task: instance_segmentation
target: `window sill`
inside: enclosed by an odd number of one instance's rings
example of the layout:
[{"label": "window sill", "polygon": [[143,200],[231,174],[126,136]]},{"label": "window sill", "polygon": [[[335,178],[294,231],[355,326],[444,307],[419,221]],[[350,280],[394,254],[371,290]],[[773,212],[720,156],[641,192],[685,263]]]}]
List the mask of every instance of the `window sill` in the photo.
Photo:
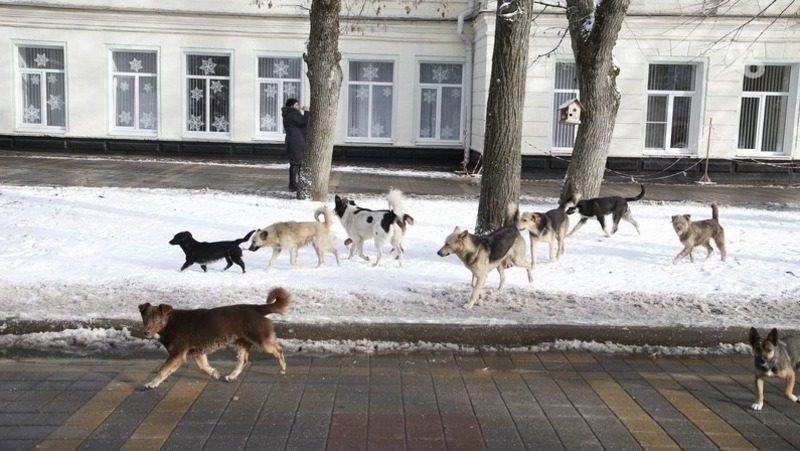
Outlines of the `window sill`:
[{"label": "window sill", "polygon": [[440,147],[456,147],[463,146],[463,141],[449,140],[436,140],[422,139],[418,139],[413,143],[417,146]]},{"label": "window sill", "polygon": [[378,145],[393,145],[393,138],[357,138],[349,137],[345,139],[345,143],[350,144]]},{"label": "window sill", "polygon": [[231,141],[231,133],[200,132],[188,132],[184,131],[182,138],[186,139],[190,139],[212,141]]},{"label": "window sill", "polygon": [[137,130],[113,129],[109,131],[109,136],[120,137],[147,138],[158,138],[158,131],[152,130],[145,131],[143,130]]},{"label": "window sill", "polygon": [[281,133],[266,133],[262,134],[258,134],[254,135],[253,139],[259,141],[281,142],[281,143],[285,141],[285,135]]},{"label": "window sill", "polygon": [[38,134],[47,134],[64,135],[67,131],[65,127],[36,126],[26,125],[28,126],[18,126],[15,131],[21,133]]},{"label": "window sill", "polygon": [[791,155],[787,153],[783,152],[769,152],[751,151],[747,150],[737,149],[734,158],[759,158],[763,159],[786,160],[791,160]]}]

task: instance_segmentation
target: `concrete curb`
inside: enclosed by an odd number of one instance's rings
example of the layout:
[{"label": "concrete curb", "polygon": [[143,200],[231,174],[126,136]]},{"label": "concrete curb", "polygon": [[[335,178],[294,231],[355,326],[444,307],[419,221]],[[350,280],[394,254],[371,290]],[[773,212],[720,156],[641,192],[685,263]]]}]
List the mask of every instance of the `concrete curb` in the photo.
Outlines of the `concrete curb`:
[{"label": "concrete curb", "polygon": [[[723,327],[719,328],[675,326],[612,326],[547,324],[543,325],[478,325],[403,323],[298,323],[276,322],[276,331],[279,338],[316,341],[337,340],[363,340],[408,343],[422,342],[456,344],[480,347],[485,346],[507,348],[531,346],[563,340],[574,340],[636,346],[701,347],[714,347],[720,344],[734,344],[748,341],[749,327]],[[137,321],[98,319],[90,321],[39,321],[11,320],[0,323],[0,334],[20,335],[41,332],[55,332],[77,328],[128,328],[134,336],[141,337],[141,323]],[[785,334],[800,334],[799,330],[784,330]]]}]

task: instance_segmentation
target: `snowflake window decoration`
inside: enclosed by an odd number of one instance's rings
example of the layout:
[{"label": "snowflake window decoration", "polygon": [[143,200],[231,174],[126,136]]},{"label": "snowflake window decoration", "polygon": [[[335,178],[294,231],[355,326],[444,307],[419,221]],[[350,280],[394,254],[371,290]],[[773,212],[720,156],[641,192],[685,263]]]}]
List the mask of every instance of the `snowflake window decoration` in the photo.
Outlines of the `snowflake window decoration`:
[{"label": "snowflake window decoration", "polygon": [[277,88],[275,85],[269,84],[264,90],[264,92],[267,98],[272,99],[276,97],[277,95]]},{"label": "snowflake window decoration", "polygon": [[48,100],[47,103],[49,106],[51,110],[59,110],[63,107],[64,103],[61,99],[61,95],[50,95]]},{"label": "snowflake window decoration", "polygon": [[449,70],[440,65],[433,69],[432,74],[433,72],[432,79],[438,83],[441,83],[449,78]]},{"label": "snowflake window decoration", "polygon": [[40,83],[40,78],[38,74],[31,74],[30,77],[30,84],[38,86]]},{"label": "snowflake window decoration", "polygon": [[224,87],[221,81],[215,80],[211,81],[210,88],[210,89],[213,94],[217,94],[221,93],[224,88]]},{"label": "snowflake window decoration", "polygon": [[140,127],[147,129],[151,129],[155,128],[155,118],[152,112],[143,112],[140,116]]},{"label": "snowflake window decoration", "polygon": [[203,89],[202,89],[198,87],[196,88],[195,88],[190,91],[191,95],[191,99],[195,101],[199,101],[203,99]]},{"label": "snowflake window decoration", "polygon": [[218,64],[214,63],[212,58],[207,58],[209,59],[201,59],[201,63],[202,63],[199,68],[206,76],[211,74],[215,74],[215,68]]},{"label": "snowflake window decoration", "polygon": [[461,97],[461,91],[457,89],[455,89],[451,91],[451,96],[453,99],[457,99]]},{"label": "snowflake window decoration", "polygon": [[126,81],[121,81],[119,85],[119,89],[124,92],[127,92],[129,89],[129,83]]},{"label": "snowflake window decoration", "polygon": [[275,118],[271,115],[268,114],[261,117],[260,120],[261,129],[265,131],[273,131],[277,130],[277,124]]},{"label": "snowflake window decoration", "polygon": [[122,111],[118,116],[119,123],[125,125],[130,125],[132,121],[132,116],[130,112],[126,111]]},{"label": "snowflake window decoration", "polygon": [[360,100],[364,100],[369,98],[369,88],[365,86],[362,86],[356,89],[356,98]]},{"label": "snowflake window decoration", "polygon": [[152,93],[153,89],[153,86],[149,83],[145,83],[143,86],[143,90],[144,92],[149,94]]},{"label": "snowflake window decoration", "polygon": [[433,90],[426,90],[423,94],[423,102],[427,104],[431,104],[436,102],[437,93]]},{"label": "snowflake window decoration", "polygon": [[38,54],[38,52],[34,61],[35,62],[37,67],[46,67],[48,62],[51,60],[44,54]]},{"label": "snowflake window decoration", "polygon": [[54,84],[58,82],[58,77],[54,74],[50,74],[49,76],[48,74],[47,80],[48,84]]},{"label": "snowflake window decoration", "polygon": [[385,87],[382,92],[383,96],[386,97],[391,97],[392,95],[392,88],[390,87]]},{"label": "snowflake window decoration", "polygon": [[136,58],[133,58],[128,62],[130,67],[130,71],[133,72],[137,72],[141,71],[143,67],[142,62],[142,61]]},{"label": "snowflake window decoration", "polygon": [[187,123],[189,131],[202,131],[204,127],[204,122],[201,117],[202,116],[196,115],[190,115],[190,118]]},{"label": "snowflake window decoration", "polygon": [[229,123],[225,118],[224,116],[214,116],[214,120],[211,125],[213,127],[219,132],[227,132],[228,130]]},{"label": "snowflake window decoration", "polygon": [[273,64],[273,75],[278,78],[284,78],[288,76],[289,72],[289,65],[283,60],[279,60]]},{"label": "snowflake window decoration", "polygon": [[421,138],[422,137],[431,137],[431,130],[428,128],[422,128],[420,131]]},{"label": "snowflake window decoration", "polygon": [[23,119],[25,123],[36,123],[40,122],[40,109],[31,104],[23,110]]},{"label": "snowflake window decoration", "polygon": [[368,66],[362,68],[362,77],[368,81],[372,81],[378,77],[379,68],[370,63]]},{"label": "snowflake window decoration", "polygon": [[454,133],[451,127],[447,126],[446,126],[441,129],[440,134],[442,139],[452,139]]},{"label": "snowflake window decoration", "polygon": [[297,95],[296,94],[296,88],[294,84],[293,84],[288,83],[284,84],[284,90],[285,96],[289,96],[289,97]]},{"label": "snowflake window decoration", "polygon": [[377,136],[379,137],[383,136],[385,131],[383,125],[378,123],[374,123],[372,127],[373,136]]},{"label": "snowflake window decoration", "polygon": [[349,130],[349,136],[360,136],[361,134],[360,128],[357,126],[352,126]]}]

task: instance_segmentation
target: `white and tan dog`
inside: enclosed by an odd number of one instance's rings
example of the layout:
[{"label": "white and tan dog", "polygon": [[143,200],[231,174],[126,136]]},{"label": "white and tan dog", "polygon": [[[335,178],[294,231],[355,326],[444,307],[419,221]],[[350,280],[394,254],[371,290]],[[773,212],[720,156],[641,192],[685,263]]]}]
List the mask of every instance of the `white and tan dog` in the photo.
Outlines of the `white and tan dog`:
[{"label": "white and tan dog", "polygon": [[[267,269],[271,268],[273,264],[284,248],[290,252],[290,261],[292,265],[297,265],[297,259],[298,249],[310,243],[313,247],[318,257],[318,267],[324,264],[324,252],[331,252],[335,257],[339,266],[338,250],[334,247],[331,229],[333,221],[333,213],[323,205],[314,212],[315,221],[300,222],[296,221],[277,222],[263,229],[257,230],[253,236],[249,250],[254,251],[266,246],[272,247],[273,251]],[[319,215],[324,215],[324,221],[319,221]]]}]

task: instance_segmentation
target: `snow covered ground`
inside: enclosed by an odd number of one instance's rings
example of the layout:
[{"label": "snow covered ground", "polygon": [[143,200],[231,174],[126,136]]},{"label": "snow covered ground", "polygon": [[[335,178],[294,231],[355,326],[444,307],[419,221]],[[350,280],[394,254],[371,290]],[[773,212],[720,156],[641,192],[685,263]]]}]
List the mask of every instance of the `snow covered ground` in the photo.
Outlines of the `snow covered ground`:
[{"label": "snow covered ground", "polygon": [[[716,253],[710,260],[672,265],[672,259],[681,247],[669,223],[670,214],[688,213],[697,219],[710,217],[710,207],[695,203],[659,203],[643,201],[632,204],[632,211],[642,230],[641,237],[624,221],[615,237],[606,238],[593,220],[566,241],[566,253],[559,262],[548,262],[546,244],[538,245],[535,281],[529,285],[522,269],[507,270],[507,290],[496,294],[497,274],[491,275],[483,292],[488,299],[469,311],[462,307],[469,294],[470,275],[454,255],[443,259],[435,254],[454,226],[473,228],[478,200],[464,198],[406,197],[406,210],[417,220],[405,236],[406,260],[401,268],[395,260],[385,259],[378,268],[358,259],[346,260],[345,231],[335,223],[341,267],[328,255],[325,267],[315,268],[316,258],[310,246],[300,251],[300,267],[292,267],[284,253],[269,272],[265,268],[272,250],[245,251],[246,275],[235,266],[223,273],[224,262],[212,263],[207,274],[197,266],[178,272],[184,258],[180,249],[167,243],[177,231],[189,230],[201,241],[229,240],[244,236],[249,230],[284,220],[312,220],[312,212],[319,204],[309,201],[203,191],[102,188],[57,188],[0,186],[0,259],[4,267],[0,281],[0,318],[35,320],[137,319],[139,302],[168,303],[179,308],[207,307],[244,302],[262,302],[270,286],[287,286],[296,297],[285,319],[297,322],[418,322],[468,324],[553,324],[747,326],[752,324],[797,328],[800,323],[800,250],[796,238],[800,212],[720,206],[720,219],[725,228],[729,260],[723,264]],[[522,211],[550,209],[555,199],[523,199]],[[386,208],[383,196],[357,195],[357,204],[372,208]],[[365,252],[375,255],[370,243]]]}]

